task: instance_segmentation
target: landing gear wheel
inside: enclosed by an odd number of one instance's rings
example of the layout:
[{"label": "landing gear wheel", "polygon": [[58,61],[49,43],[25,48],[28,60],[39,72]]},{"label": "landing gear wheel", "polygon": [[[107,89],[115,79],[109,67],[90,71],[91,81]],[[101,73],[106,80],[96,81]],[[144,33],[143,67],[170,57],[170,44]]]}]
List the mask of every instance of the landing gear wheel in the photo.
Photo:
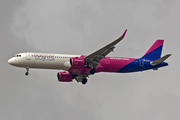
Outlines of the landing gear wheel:
[{"label": "landing gear wheel", "polygon": [[87,79],[83,79],[82,82],[82,84],[86,84],[87,83]]},{"label": "landing gear wheel", "polygon": [[91,69],[90,74],[92,74],[92,75],[96,72],[95,69]]},{"label": "landing gear wheel", "polygon": [[26,76],[29,75],[29,72],[26,72],[25,74]]},{"label": "landing gear wheel", "polygon": [[27,71],[25,74],[26,76],[29,75],[29,69],[30,68],[26,67],[26,71]]}]

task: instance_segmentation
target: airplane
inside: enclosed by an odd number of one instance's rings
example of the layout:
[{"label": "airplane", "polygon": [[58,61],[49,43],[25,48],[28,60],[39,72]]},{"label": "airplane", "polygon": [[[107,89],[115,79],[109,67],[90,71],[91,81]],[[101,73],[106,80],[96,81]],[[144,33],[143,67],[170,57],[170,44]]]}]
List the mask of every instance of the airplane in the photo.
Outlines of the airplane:
[{"label": "airplane", "polygon": [[157,69],[168,65],[168,63],[164,62],[171,54],[168,54],[162,57],[161,56],[162,49],[164,40],[162,40],[158,39],[141,58],[137,58],[117,57],[107,57],[108,54],[114,50],[116,44],[120,42],[125,36],[127,29],[126,29],[122,36],[115,40],[109,44],[94,52],[88,55],[70,55],[64,54],[42,53],[35,53],[29,52],[16,54],[15,57],[9,59],[8,62],[9,64],[17,67],[21,67],[26,68],[26,72],[25,75],[29,75],[29,68],[50,69],[64,70],[64,72],[58,72],[57,75],[58,81],[63,82],[72,82],[74,78],[77,82],[81,82],[82,84],[86,84],[87,82],[87,78],[91,75],[102,72],[126,73],[142,71],[153,69],[151,70],[159,70]]}]

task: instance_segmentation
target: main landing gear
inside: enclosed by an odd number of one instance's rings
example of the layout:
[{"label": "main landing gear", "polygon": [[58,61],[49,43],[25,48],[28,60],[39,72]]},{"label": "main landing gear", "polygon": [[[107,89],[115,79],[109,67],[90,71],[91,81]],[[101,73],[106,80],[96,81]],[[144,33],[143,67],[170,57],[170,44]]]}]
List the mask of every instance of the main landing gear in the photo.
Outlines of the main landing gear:
[{"label": "main landing gear", "polygon": [[[84,79],[81,79],[82,81],[81,80],[82,84],[86,84],[87,83],[87,79],[85,79],[89,76],[87,75],[82,78]],[[95,69],[91,69],[90,74],[92,75],[97,72],[96,71]]]},{"label": "main landing gear", "polygon": [[25,74],[26,76],[29,75],[29,69],[30,68],[26,67],[26,71],[27,71]]},{"label": "main landing gear", "polygon": [[96,72],[95,69],[91,69],[90,74],[92,75]]},{"label": "main landing gear", "polygon": [[86,78],[82,80],[82,84],[86,84],[87,83],[87,79]]},{"label": "main landing gear", "polygon": [[80,74],[78,75],[78,74],[73,77],[77,82],[81,82],[82,84],[86,84],[87,83],[87,79],[88,75],[86,74]]}]

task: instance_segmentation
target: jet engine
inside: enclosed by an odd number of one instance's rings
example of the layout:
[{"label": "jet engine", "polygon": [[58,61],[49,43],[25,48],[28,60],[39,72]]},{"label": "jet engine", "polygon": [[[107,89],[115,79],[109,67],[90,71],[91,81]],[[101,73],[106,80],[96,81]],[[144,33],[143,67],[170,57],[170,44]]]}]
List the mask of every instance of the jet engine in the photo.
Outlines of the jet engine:
[{"label": "jet engine", "polygon": [[71,74],[68,72],[59,72],[57,73],[58,81],[63,82],[72,82],[72,74]]},{"label": "jet engine", "polygon": [[81,58],[74,58],[76,57],[70,59],[70,63],[72,67],[84,67],[86,62],[85,63],[85,59]]}]

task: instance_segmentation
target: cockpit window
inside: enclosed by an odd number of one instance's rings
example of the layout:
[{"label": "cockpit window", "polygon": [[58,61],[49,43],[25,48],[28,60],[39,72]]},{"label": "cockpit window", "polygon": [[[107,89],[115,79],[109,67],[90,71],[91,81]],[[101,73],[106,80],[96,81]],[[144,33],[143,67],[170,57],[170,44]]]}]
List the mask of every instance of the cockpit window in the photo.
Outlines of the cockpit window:
[{"label": "cockpit window", "polygon": [[21,55],[17,55],[14,57],[21,57]]}]

